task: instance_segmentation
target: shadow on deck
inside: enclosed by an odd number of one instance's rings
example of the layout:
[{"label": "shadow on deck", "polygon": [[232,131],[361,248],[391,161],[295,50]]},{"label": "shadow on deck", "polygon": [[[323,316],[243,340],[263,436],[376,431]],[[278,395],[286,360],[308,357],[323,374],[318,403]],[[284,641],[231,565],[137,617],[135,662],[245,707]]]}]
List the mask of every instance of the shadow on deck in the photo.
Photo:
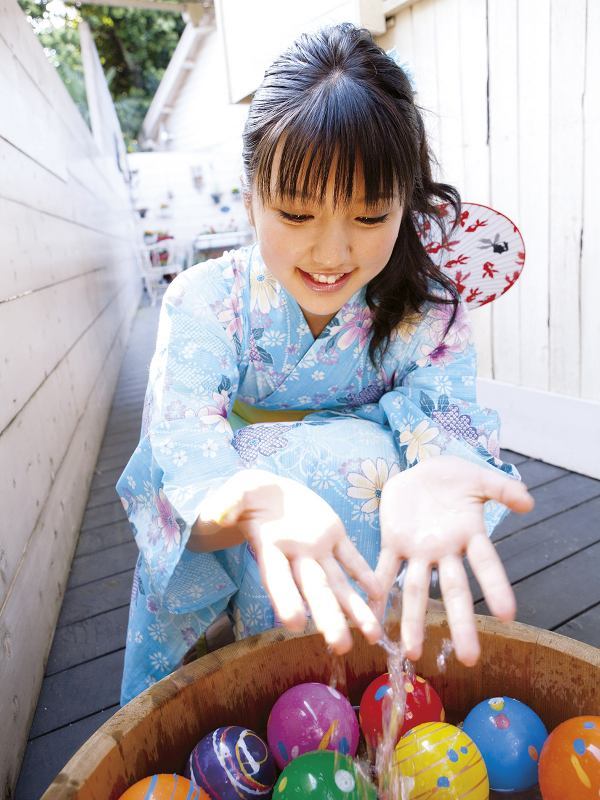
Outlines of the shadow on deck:
[{"label": "shadow on deck", "polygon": [[[16,800],[36,800],[82,743],[118,709],[131,581],[137,550],[114,486],[138,441],[147,373],[155,342],[159,307],[143,306],[138,311],[119,378],[82,525],[81,532],[36,711],[16,793]],[[600,481],[506,451],[503,458],[516,464],[537,501],[534,511],[525,517],[511,515],[495,532],[494,539],[517,595],[519,621],[549,629],[600,647],[600,582],[598,576],[600,561]],[[480,593],[475,586],[476,611],[487,613]]]}]

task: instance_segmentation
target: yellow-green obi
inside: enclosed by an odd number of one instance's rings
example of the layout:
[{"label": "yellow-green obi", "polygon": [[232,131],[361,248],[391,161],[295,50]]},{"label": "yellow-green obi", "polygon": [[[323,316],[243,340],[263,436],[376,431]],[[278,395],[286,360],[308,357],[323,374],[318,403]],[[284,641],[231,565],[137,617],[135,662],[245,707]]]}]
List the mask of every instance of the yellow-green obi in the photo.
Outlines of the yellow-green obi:
[{"label": "yellow-green obi", "polygon": [[236,399],[231,413],[228,419],[233,429],[236,430],[249,424],[269,422],[291,422],[303,420],[305,416],[314,412],[314,410],[274,410],[255,407]]}]

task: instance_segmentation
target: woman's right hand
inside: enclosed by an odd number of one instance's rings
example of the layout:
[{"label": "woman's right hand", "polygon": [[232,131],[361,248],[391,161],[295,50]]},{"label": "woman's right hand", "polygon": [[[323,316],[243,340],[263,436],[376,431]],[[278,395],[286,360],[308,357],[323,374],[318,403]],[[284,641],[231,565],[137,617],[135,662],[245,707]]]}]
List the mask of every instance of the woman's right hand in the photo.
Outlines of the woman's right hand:
[{"label": "woman's right hand", "polygon": [[328,645],[339,655],[351,649],[352,641],[347,621],[351,620],[372,644],[382,636],[382,628],[373,611],[350,585],[344,570],[364,589],[371,601],[380,600],[382,592],[374,573],[347,535],[341,519],[323,498],[297,481],[281,477],[263,470],[242,470],[206,499],[200,513],[201,524],[215,523],[221,528],[236,528],[250,544],[256,556],[263,584],[271,600],[275,613],[286,627],[294,631],[302,631],[306,623],[305,600],[317,629],[322,633]]}]

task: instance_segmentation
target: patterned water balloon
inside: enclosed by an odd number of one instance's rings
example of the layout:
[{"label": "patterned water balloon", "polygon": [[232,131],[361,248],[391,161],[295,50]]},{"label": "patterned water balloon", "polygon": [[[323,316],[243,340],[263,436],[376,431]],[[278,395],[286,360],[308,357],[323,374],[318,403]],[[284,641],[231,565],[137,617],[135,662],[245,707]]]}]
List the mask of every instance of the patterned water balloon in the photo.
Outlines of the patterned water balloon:
[{"label": "patterned water balloon", "polygon": [[598,800],[600,796],[600,716],[579,716],[565,721],[552,731],[542,749],[539,764],[539,783],[544,800]]},{"label": "patterned water balloon", "polygon": [[194,784],[220,800],[250,800],[269,797],[276,778],[275,763],[264,740],[251,730],[238,726],[227,726],[218,728],[200,740],[190,755],[186,769],[186,773]]},{"label": "patterned water balloon", "polygon": [[211,800],[208,794],[201,789],[193,785],[191,781],[184,777],[174,774],[157,774],[138,781],[130,787],[120,796],[119,800]]},{"label": "patterned water balloon", "polygon": [[351,758],[336,752],[322,750],[304,754],[290,762],[282,772],[273,791],[273,800],[294,800],[307,797],[317,800],[377,800],[377,794],[374,786]]},{"label": "patterned water balloon", "polygon": [[311,682],[297,685],[289,689],[280,696],[272,708],[267,725],[267,737],[270,749],[280,769],[301,754],[315,750],[337,750],[343,754],[356,755],[359,738],[359,728],[355,713],[348,699],[335,689],[321,683]]},{"label": "patterned water balloon", "polygon": [[433,796],[438,800],[489,800],[489,784],[485,764],[477,747],[468,735],[455,726],[442,722],[422,723],[412,729],[400,739],[395,749],[393,766],[403,777],[408,800]]},{"label": "patterned water balloon", "polygon": [[[414,677],[404,676],[404,689],[406,693],[406,702],[404,722],[397,736],[397,740],[412,728],[425,722],[440,721],[445,721],[445,713],[440,697],[428,681],[420,676],[416,675]],[[376,747],[382,734],[382,712],[386,696],[392,691],[389,673],[384,673],[372,681],[363,693],[360,704],[359,717],[361,728],[365,737],[373,749]]]},{"label": "patterned water balloon", "polygon": [[496,697],[481,702],[470,711],[463,724],[463,729],[473,740],[479,749],[486,764],[491,789],[497,791],[523,791],[535,786],[538,780],[538,764],[540,752],[548,734],[545,725],[537,714],[530,707],[518,700],[507,697]]}]

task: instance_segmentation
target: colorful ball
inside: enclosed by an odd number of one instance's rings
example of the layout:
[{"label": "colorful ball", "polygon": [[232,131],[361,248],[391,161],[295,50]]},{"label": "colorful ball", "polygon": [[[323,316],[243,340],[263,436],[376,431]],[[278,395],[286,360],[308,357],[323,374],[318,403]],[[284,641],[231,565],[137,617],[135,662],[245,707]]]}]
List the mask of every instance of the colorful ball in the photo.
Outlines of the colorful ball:
[{"label": "colorful ball", "polygon": [[[412,679],[405,675],[404,684],[406,695],[406,706],[403,726],[398,733],[397,741],[410,729],[425,722],[436,722],[445,720],[445,712],[440,697],[427,680],[417,675]],[[384,698],[392,691],[388,672],[370,682],[361,699],[359,714],[360,725],[366,739],[372,747],[376,747],[382,734],[382,714]]]},{"label": "colorful ball", "polygon": [[313,797],[317,800],[377,800],[377,794],[374,786],[359,770],[351,758],[338,752],[322,750],[303,754],[289,763],[281,774],[273,791],[273,800],[290,800],[297,798]]},{"label": "colorful ball", "polygon": [[463,731],[470,736],[479,748],[487,767],[491,789],[497,791],[523,791],[535,785],[538,780],[538,760],[543,745],[548,735],[546,727],[538,715],[527,705],[517,700],[507,697],[497,697],[482,702],[473,708],[464,721]]},{"label": "colorful ball", "polygon": [[227,726],[218,728],[200,740],[190,755],[186,769],[186,773],[194,784],[208,792],[211,797],[217,797],[221,800],[234,800],[269,797],[276,778],[275,764],[266,743],[254,731],[238,726]]},{"label": "colorful ball", "polygon": [[408,800],[436,795],[436,799],[459,800],[466,798],[470,800],[489,800],[489,784],[485,764],[477,747],[468,735],[455,726],[442,722],[430,722],[421,724],[411,729],[397,744],[394,753],[394,767],[405,779]]},{"label": "colorful ball", "polygon": [[129,788],[120,796],[119,800],[210,800],[209,795],[201,789],[196,787],[186,778],[173,774],[159,774],[140,780]]},{"label": "colorful ball", "polygon": [[271,711],[267,726],[267,735],[269,746],[278,766],[282,768],[299,755],[315,750],[337,750],[343,754],[356,755],[359,738],[359,728],[355,713],[348,699],[335,689],[324,684],[313,682],[296,685],[288,690],[278,698]]},{"label": "colorful ball", "polygon": [[580,716],[565,721],[552,731],[542,748],[539,764],[539,784],[544,800],[597,800],[600,796],[600,716]]}]

